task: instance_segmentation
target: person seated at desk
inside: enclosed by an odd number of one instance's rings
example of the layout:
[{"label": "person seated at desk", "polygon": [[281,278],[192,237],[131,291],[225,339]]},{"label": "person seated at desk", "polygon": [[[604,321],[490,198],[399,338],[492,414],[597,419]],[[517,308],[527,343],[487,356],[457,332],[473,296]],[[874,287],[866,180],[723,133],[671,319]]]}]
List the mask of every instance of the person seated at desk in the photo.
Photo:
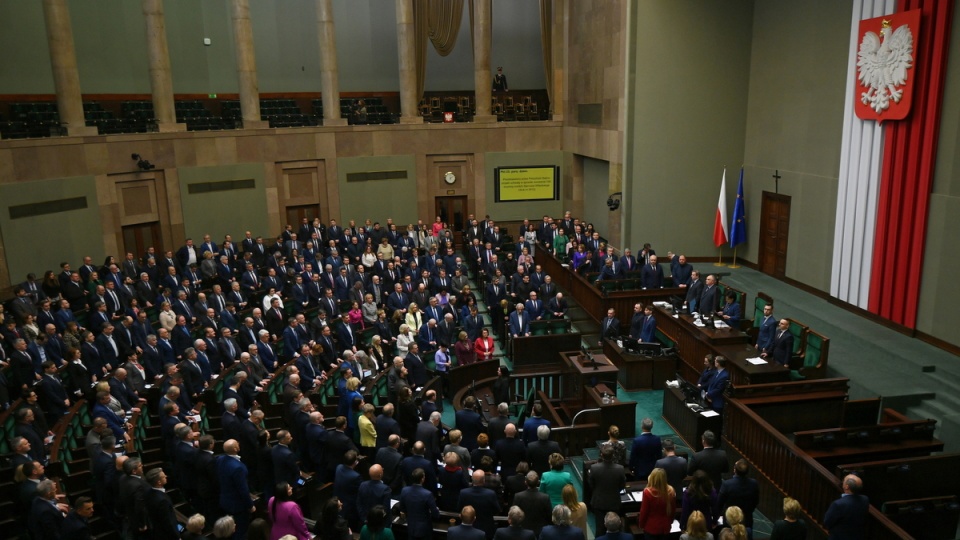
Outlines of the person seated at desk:
[{"label": "person seated at desk", "polygon": [[737,296],[733,291],[728,291],[725,296],[726,303],[725,304],[720,312],[723,320],[732,328],[739,329],[739,326],[741,314],[740,305],[736,302]]}]

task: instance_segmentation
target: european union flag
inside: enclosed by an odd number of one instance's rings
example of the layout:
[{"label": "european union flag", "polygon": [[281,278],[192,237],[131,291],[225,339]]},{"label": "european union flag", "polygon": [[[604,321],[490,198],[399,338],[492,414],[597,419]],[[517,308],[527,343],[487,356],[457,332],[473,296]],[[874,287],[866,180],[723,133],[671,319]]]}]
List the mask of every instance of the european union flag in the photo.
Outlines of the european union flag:
[{"label": "european union flag", "polygon": [[743,168],[741,168],[736,200],[730,228],[731,233],[730,238],[730,247],[734,247],[746,241],[745,209],[743,191]]}]

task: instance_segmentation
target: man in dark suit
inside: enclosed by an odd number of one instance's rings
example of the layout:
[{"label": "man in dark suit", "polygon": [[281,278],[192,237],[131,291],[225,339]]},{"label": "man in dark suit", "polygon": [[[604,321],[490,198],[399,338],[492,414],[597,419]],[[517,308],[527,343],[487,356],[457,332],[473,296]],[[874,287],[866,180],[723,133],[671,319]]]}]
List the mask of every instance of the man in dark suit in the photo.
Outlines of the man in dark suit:
[{"label": "man in dark suit", "polygon": [[278,443],[271,451],[271,458],[274,470],[274,477],[277,482],[284,481],[294,486],[301,476],[301,472],[298,464],[296,455],[289,447],[293,440],[292,434],[286,430],[281,430],[277,433]]},{"label": "man in dark suit", "polygon": [[592,492],[590,503],[590,509],[594,514],[596,526],[596,536],[602,536],[606,531],[603,525],[605,516],[607,512],[619,513],[621,506],[620,492],[625,486],[625,476],[624,467],[614,462],[614,451],[612,446],[606,445],[601,450],[601,461],[591,466],[590,470],[589,481]]},{"label": "man in dark suit", "polygon": [[[255,509],[253,502],[250,497],[250,491],[247,481],[248,469],[240,460],[238,455],[240,447],[238,441],[230,439],[224,443],[224,455],[217,458],[216,466],[220,489],[219,505],[222,511],[233,516],[236,524],[235,538],[246,538],[246,532],[249,527],[250,517]],[[249,450],[255,451],[255,447]]]},{"label": "man in dark suit", "polygon": [[527,445],[527,456],[531,469],[541,475],[545,472],[550,470],[549,456],[554,453],[563,453],[558,443],[554,441],[549,440],[550,434],[550,427],[542,425],[537,428],[536,436],[538,440],[531,442]]},{"label": "man in dark suit", "polygon": [[408,379],[413,387],[418,388],[422,387],[426,384],[428,379],[426,368],[419,354],[419,346],[414,342],[409,345],[408,353],[404,360],[403,365],[408,369]]},{"label": "man in dark suit", "polygon": [[722,473],[729,470],[729,462],[725,450],[715,448],[716,440],[715,434],[712,431],[708,430],[702,434],[701,440],[704,448],[692,456],[688,464],[688,474],[692,474],[698,470],[702,470],[711,478],[714,486],[721,485]]},{"label": "man in dark suit", "polygon": [[368,511],[375,506],[381,505],[385,508],[390,508],[391,488],[383,482],[383,469],[381,465],[375,464],[369,468],[369,480],[363,482],[359,487],[357,494],[357,512],[361,520],[365,522]]},{"label": "man in dark suit", "polygon": [[377,447],[382,448],[386,446],[391,435],[400,435],[400,430],[399,423],[393,418],[395,410],[393,403],[388,403],[383,406],[381,414],[377,416],[374,424],[377,434]]},{"label": "man in dark suit", "polygon": [[399,434],[393,434],[388,437],[386,445],[379,448],[374,458],[374,462],[383,468],[383,482],[390,486],[393,493],[399,493],[403,485],[403,478],[400,472],[400,464],[403,458],[399,450],[401,440]]},{"label": "man in dark suit", "polygon": [[425,457],[426,447],[422,442],[418,441],[413,444],[411,451],[411,455],[403,459],[400,464],[400,473],[405,484],[409,485],[414,482],[413,473],[417,468],[423,470],[426,477],[426,482],[424,485],[432,492],[436,492],[437,488],[437,479],[435,461],[430,461]]},{"label": "man in dark suit", "polygon": [[165,540],[178,537],[177,520],[171,499],[166,493],[164,487],[167,482],[167,477],[163,470],[158,467],[147,472],[145,476],[147,482],[151,488],[144,496],[144,502],[147,509],[149,524],[145,537],[151,540]]},{"label": "man in dark suit", "polygon": [[644,265],[641,271],[641,287],[644,289],[658,289],[663,287],[664,275],[662,268],[657,263],[657,259],[655,255],[651,255],[649,259],[649,263]]},{"label": "man in dark suit", "polygon": [[219,481],[217,477],[216,458],[213,452],[215,441],[213,435],[204,435],[199,438],[196,459],[194,463],[196,491],[199,510],[208,520],[212,520],[219,515],[218,507],[219,493]]},{"label": "man in dark suit", "polygon": [[89,528],[89,519],[93,516],[94,510],[94,501],[88,497],[82,496],[75,499],[73,510],[65,517],[60,531],[61,535],[60,538],[64,540],[86,540],[92,538]]},{"label": "man in dark suit", "polygon": [[824,516],[823,524],[829,530],[829,540],[860,540],[866,537],[865,533],[866,527],[866,519],[869,508],[869,499],[860,493],[862,489],[862,479],[852,474],[845,477],[842,485],[843,493],[840,498],[832,502]]},{"label": "man in dark suit", "polygon": [[636,480],[645,480],[654,468],[656,461],[662,457],[662,446],[660,437],[652,433],[653,423],[652,419],[648,418],[644,418],[641,423],[642,433],[634,439],[631,451],[630,466]]},{"label": "man in dark suit", "polygon": [[789,321],[786,319],[781,319],[778,325],[772,341],[771,350],[760,355],[764,358],[772,357],[778,363],[784,366],[788,366],[793,354],[794,339],[793,335],[789,330]]},{"label": "man in dark suit", "polygon": [[527,446],[522,439],[517,438],[517,429],[514,424],[508,423],[504,429],[504,438],[497,441],[494,445],[494,449],[501,467],[501,473],[504,478],[511,476],[515,474],[517,464],[527,459]]},{"label": "man in dark suit", "polygon": [[517,506],[511,506],[507,514],[508,527],[498,528],[493,540],[536,540],[535,532],[528,528],[524,528],[525,522],[525,514],[523,510]]},{"label": "man in dark suit", "polygon": [[327,430],[327,438],[324,453],[326,469],[326,480],[331,481],[335,478],[336,467],[343,461],[340,459],[335,459],[335,456],[344,456],[350,450],[356,451],[358,450],[354,442],[345,432],[347,425],[347,418],[340,416],[335,419],[335,429],[331,431]]},{"label": "man in dark suit", "polygon": [[553,319],[563,319],[569,308],[567,300],[563,297],[563,293],[557,293],[554,297],[549,300],[547,304],[547,308],[548,316]]},{"label": "man in dark suit", "polygon": [[759,324],[757,339],[755,348],[760,354],[762,358],[764,354],[770,354],[773,350],[774,340],[777,333],[778,322],[773,315],[773,308],[772,304],[766,304],[763,309],[763,316]]},{"label": "man in dark suit", "polygon": [[730,380],[730,376],[729,371],[725,369],[727,361],[725,357],[721,356],[716,356],[715,361],[717,369],[711,380],[709,386],[706,390],[706,401],[714,411],[721,412],[724,405],[724,395]]},{"label": "man in dark suit", "polygon": [[[476,527],[477,510],[471,505],[459,505],[463,507],[460,514],[461,520],[461,524],[449,528],[448,535],[451,538],[467,540],[490,540],[494,536],[478,525]],[[461,491],[461,501],[464,492],[471,488],[467,488]],[[493,519],[491,514],[489,518],[491,524]]]},{"label": "man in dark suit", "polygon": [[462,434],[462,446],[471,452],[478,448],[477,437],[482,433],[486,432],[481,415],[475,410],[476,404],[476,399],[472,396],[468,396],[464,402],[463,408],[455,413],[456,428],[460,430]]},{"label": "man in dark suit", "polygon": [[526,489],[515,494],[512,503],[524,512],[524,525],[538,536],[543,527],[551,523],[551,513],[552,509],[549,496],[539,491],[540,480],[537,472],[529,471],[525,479]]},{"label": "man in dark suit", "polygon": [[529,336],[530,334],[529,326],[530,320],[530,316],[524,312],[525,306],[521,303],[517,303],[514,312],[510,314],[509,321],[509,331],[511,336],[515,338]]},{"label": "man in dark suit", "polygon": [[29,510],[28,527],[33,539],[59,539],[64,518],[62,511],[66,509],[66,505],[61,508],[57,503],[55,486],[52,480],[42,480],[37,487],[37,495],[33,500]]},{"label": "man in dark suit", "polygon": [[675,455],[675,445],[672,439],[663,439],[662,445],[664,457],[658,460],[655,465],[655,468],[662,468],[666,473],[668,482],[673,488],[678,497],[682,496],[683,490],[683,482],[687,474],[687,460],[683,457]]},{"label": "man in dark suit", "polygon": [[607,315],[601,322],[601,340],[600,345],[602,345],[602,339],[607,338],[615,340],[620,336],[620,321],[616,318],[614,309],[610,307],[607,311]]},{"label": "man in dark suit", "polygon": [[704,315],[713,315],[717,312],[719,299],[719,295],[715,276],[709,274],[706,278],[702,293],[696,307],[696,311]]},{"label": "man in dark suit", "polygon": [[750,467],[746,460],[740,459],[734,464],[734,476],[724,481],[719,489],[719,505],[721,514],[725,513],[726,509],[732,506],[738,506],[743,511],[743,524],[749,529],[753,529],[753,514],[759,502],[759,488],[756,480],[748,477]]},{"label": "man in dark suit", "polygon": [[425,449],[424,456],[426,459],[432,462],[440,458],[440,425],[441,417],[440,413],[435,411],[427,419],[423,420],[417,424],[415,435],[415,441],[423,443]]},{"label": "man in dark suit", "polygon": [[361,476],[355,469],[358,455],[356,451],[350,450],[341,456],[331,455],[328,459],[341,462],[337,466],[334,481],[334,494],[342,504],[342,515],[347,521],[353,530],[359,529],[362,522],[358,509],[358,495],[362,480]]},{"label": "man in dark suit", "polygon": [[[406,514],[407,522],[407,535],[410,540],[426,540],[432,537],[433,530],[432,520],[439,519],[439,512],[433,494],[423,486],[426,475],[422,468],[415,468],[410,475],[410,484],[401,491],[397,507],[399,511]],[[435,477],[432,485],[435,485]]]},{"label": "man in dark suit", "polygon": [[149,485],[143,478],[143,467],[139,458],[131,458],[123,463],[123,474],[119,479],[118,505],[117,509],[123,520],[124,538],[134,538],[141,534],[147,528],[148,522],[147,509],[145,505],[145,499],[147,492],[151,489]]}]

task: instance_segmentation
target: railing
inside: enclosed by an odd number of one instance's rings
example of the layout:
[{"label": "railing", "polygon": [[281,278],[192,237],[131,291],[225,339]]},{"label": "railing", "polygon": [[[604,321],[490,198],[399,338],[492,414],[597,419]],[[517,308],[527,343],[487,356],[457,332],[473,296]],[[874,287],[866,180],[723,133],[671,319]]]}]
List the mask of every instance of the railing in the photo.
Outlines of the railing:
[{"label": "railing", "polygon": [[[782,505],[782,497],[788,496],[800,501],[815,538],[826,538],[827,532],[822,523],[822,518],[832,502],[840,496],[840,480],[795,445],[737,399],[727,400],[723,439],[725,444],[749,462],[756,470],[762,487],[759,508],[765,515],[779,515]],[[911,538],[909,535],[872,506],[868,519],[869,538],[878,540]]]}]

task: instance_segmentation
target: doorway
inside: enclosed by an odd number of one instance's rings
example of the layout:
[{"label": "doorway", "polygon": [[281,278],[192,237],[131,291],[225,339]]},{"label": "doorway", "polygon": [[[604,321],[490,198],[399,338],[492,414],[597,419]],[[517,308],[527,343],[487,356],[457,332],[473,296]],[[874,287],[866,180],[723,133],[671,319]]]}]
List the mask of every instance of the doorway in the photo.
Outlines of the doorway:
[{"label": "doorway", "polygon": [[760,271],[779,278],[785,277],[786,262],[789,228],[791,197],[786,195],[763,192],[761,215],[760,262]]},{"label": "doorway", "polygon": [[127,225],[122,227],[122,232],[124,248],[124,253],[133,253],[136,258],[142,257],[147,251],[148,247],[153,247],[156,254],[161,254],[165,251],[162,244],[162,240],[161,227],[159,222],[151,222],[132,225]]},{"label": "doorway", "polygon": [[303,218],[307,218],[308,222],[312,224],[313,220],[320,217],[319,204],[307,204],[309,205],[289,206],[286,207],[286,220],[285,224],[289,224],[293,226],[295,232],[300,225]]},{"label": "doorway", "polygon": [[454,241],[456,246],[463,246],[462,233],[466,225],[465,221],[468,214],[467,207],[468,196],[444,196],[435,198],[435,215],[440,217],[442,222],[447,223],[448,228],[453,232]]}]

